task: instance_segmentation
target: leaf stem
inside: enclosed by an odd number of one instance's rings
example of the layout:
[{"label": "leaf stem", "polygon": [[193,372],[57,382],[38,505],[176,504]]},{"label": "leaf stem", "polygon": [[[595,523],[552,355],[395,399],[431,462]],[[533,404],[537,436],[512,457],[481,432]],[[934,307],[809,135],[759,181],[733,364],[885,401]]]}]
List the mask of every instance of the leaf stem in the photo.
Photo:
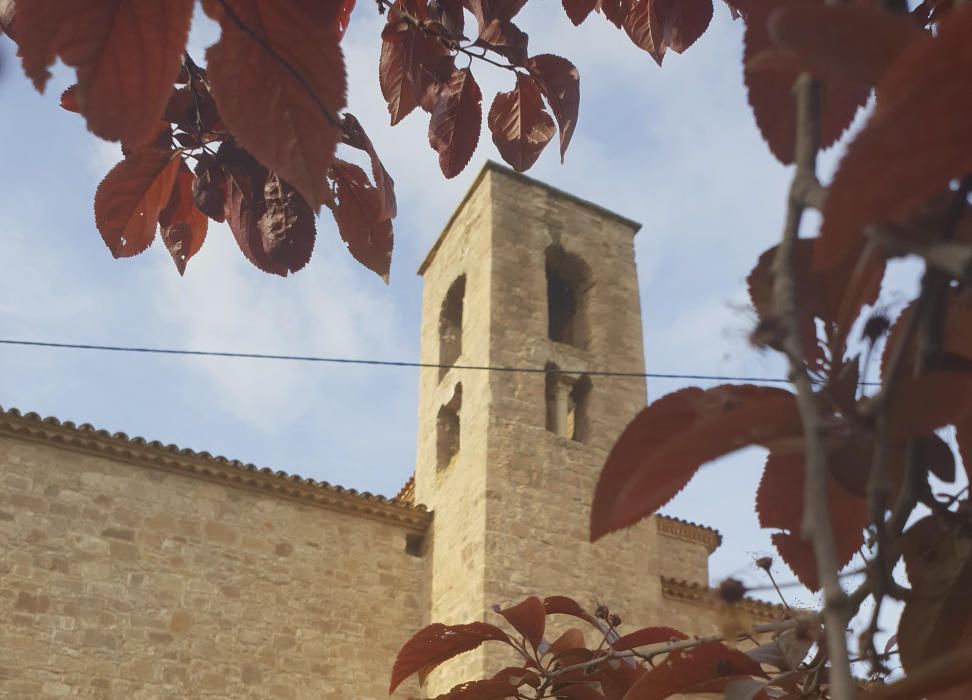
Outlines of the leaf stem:
[{"label": "leaf stem", "polygon": [[820,85],[807,74],[801,74],[793,88],[796,110],[795,174],[790,189],[785,227],[775,260],[774,297],[777,313],[783,328],[783,349],[789,361],[789,377],[795,388],[803,426],[805,450],[805,474],[802,537],[813,545],[818,577],[824,593],[823,613],[831,671],[830,675],[832,695],[836,700],[852,700],[856,693],[856,685],[851,674],[845,632],[848,620],[848,599],[839,582],[837,560],[827,501],[827,457],[823,439],[823,428],[818,401],[803,357],[796,282],[796,254],[801,218],[807,205],[806,196],[816,182],[816,156],[819,148],[820,112]]}]

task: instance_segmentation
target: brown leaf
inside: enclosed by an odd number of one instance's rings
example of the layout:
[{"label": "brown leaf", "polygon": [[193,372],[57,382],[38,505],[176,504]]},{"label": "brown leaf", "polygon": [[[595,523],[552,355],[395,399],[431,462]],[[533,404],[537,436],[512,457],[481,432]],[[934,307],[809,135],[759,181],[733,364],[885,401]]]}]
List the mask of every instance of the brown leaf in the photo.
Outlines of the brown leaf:
[{"label": "brown leaf", "polygon": [[575,26],[579,26],[590,14],[594,10],[597,5],[597,0],[562,0],[563,7],[569,19]]},{"label": "brown leaf", "polygon": [[495,19],[483,28],[475,45],[486,48],[503,56],[513,65],[522,66],[527,62],[528,35],[510,21]]},{"label": "brown leaf", "polygon": [[422,684],[428,674],[440,664],[460,654],[477,648],[485,641],[501,641],[512,645],[507,635],[501,629],[486,623],[477,622],[469,624],[447,626],[437,623],[429,625],[418,632],[401,648],[394,663],[389,690],[390,695],[404,680],[417,673]]},{"label": "brown leaf", "polygon": [[[752,70],[749,61],[772,46],[766,24],[769,14],[778,8],[808,5],[823,5],[822,0],[752,0],[746,19],[744,58],[744,75],[749,99],[757,124],[773,155],[785,165],[793,163],[796,118],[792,89],[799,72],[792,66],[785,70]],[[820,144],[823,149],[835,143],[852,121],[859,108],[865,104],[869,94],[868,88],[846,80],[828,80],[823,83],[821,94],[821,121]]]},{"label": "brown leaf", "polygon": [[517,84],[513,91],[497,93],[489,112],[488,123],[494,143],[505,161],[520,173],[528,169],[535,163],[543,149],[552,138],[556,130],[553,120],[545,110],[541,95],[533,80],[517,72]]},{"label": "brown leaf", "polygon": [[707,29],[712,19],[713,9],[712,0],[648,0],[651,4],[651,32],[653,45],[662,53],[669,48],[677,53],[681,53],[691,46]]},{"label": "brown leaf", "polygon": [[143,252],[154,240],[157,222],[162,209],[169,200],[181,161],[173,151],[151,148],[143,148],[136,151],[116,165],[100,183],[95,196],[95,217],[99,232],[114,257],[130,257]]},{"label": "brown leaf", "polygon": [[897,637],[902,665],[909,673],[926,662],[942,655],[955,648],[963,638],[969,644],[972,621],[972,542],[966,530],[947,524],[936,516],[928,516],[912,526],[903,536],[902,547],[907,574],[913,593],[906,603],[899,622]]},{"label": "brown leaf", "polygon": [[668,627],[647,627],[627,634],[614,641],[610,646],[617,651],[621,651],[649,645],[687,639],[687,635],[678,630]]},{"label": "brown leaf", "polygon": [[357,166],[339,159],[335,159],[330,175],[334,190],[334,203],[330,205],[340,234],[354,258],[388,282],[393,244],[392,224],[388,219],[382,219],[382,199],[378,191],[371,185],[365,172]]},{"label": "brown leaf", "polygon": [[[820,589],[812,543],[803,540],[801,534],[804,500],[804,456],[802,450],[798,452],[770,452],[757,493],[756,508],[761,527],[779,529],[785,532],[772,535],[772,539],[783,559],[807,588],[814,591]],[[835,554],[840,567],[845,566],[864,543],[864,529],[868,522],[867,500],[853,495],[832,477],[828,477],[826,487],[828,512],[833,523],[840,523],[834,530]]]},{"label": "brown leaf", "polygon": [[363,127],[353,114],[345,113],[343,118],[344,142],[350,146],[365,151],[369,156],[371,164],[373,178],[381,199],[381,209],[378,220],[393,219],[397,214],[397,205],[394,188],[394,181],[381,162],[371,141],[365,132]]},{"label": "brown leaf", "polygon": [[586,643],[585,637],[582,631],[577,628],[569,628],[564,632],[552,643],[549,646],[545,653],[555,658],[559,655],[569,650],[584,648]]},{"label": "brown leaf", "polygon": [[459,174],[469,162],[478,142],[482,121],[481,92],[469,68],[454,71],[448,83],[444,85],[435,108],[432,113],[428,132],[430,145],[438,152],[440,168],[446,178],[452,178]]},{"label": "brown leaf", "polygon": [[502,616],[532,645],[535,651],[540,645],[543,638],[545,626],[545,609],[541,600],[535,596],[531,596],[515,606],[504,609],[494,608]]},{"label": "brown leaf", "polygon": [[167,205],[160,213],[159,218],[161,236],[180,274],[184,274],[187,263],[200,250],[207,232],[207,217],[195,206],[192,194],[195,178],[185,162],[180,160],[178,171]]},{"label": "brown leaf", "polygon": [[340,136],[337,117],[345,105],[346,77],[338,29],[327,23],[335,21],[334,3],[322,3],[317,0],[277,0],[270,2],[255,0],[227,0],[227,4],[249,30],[244,32],[229,13],[216,13],[222,29],[221,39],[207,50],[208,76],[219,114],[238,142],[262,164],[292,185],[316,213],[327,197],[326,179]]},{"label": "brown leaf", "polygon": [[972,7],[960,4],[943,20],[936,36],[926,35],[912,42],[881,79],[877,90],[878,98],[874,113],[850,145],[835,174],[824,206],[820,245],[815,252],[815,267],[827,267],[838,262],[848,248],[857,242],[865,225],[895,223],[931,197],[946,191],[950,180],[965,177],[972,169],[972,136],[967,128],[972,118],[972,53],[967,49],[972,43]]},{"label": "brown leaf", "polygon": [[972,373],[940,371],[898,381],[888,413],[889,433],[900,440],[929,435],[936,429],[949,425],[956,425],[968,420],[972,412]]},{"label": "brown leaf", "polygon": [[529,59],[526,67],[549,104],[559,126],[561,158],[562,162],[577,122],[580,98],[579,83],[579,74],[576,68],[570,61],[552,54],[540,54]]},{"label": "brown leaf", "polygon": [[794,396],[785,390],[751,385],[723,385],[703,391],[692,386],[663,397],[640,412],[626,428],[611,450],[596,486],[591,514],[591,537],[593,541],[608,533],[628,526],[653,513],[681,490],[703,464],[752,444],[768,446],[781,439],[801,435],[801,426]]},{"label": "brown leaf", "polygon": [[657,64],[661,65],[665,51],[665,45],[655,46],[652,30],[652,11],[653,3],[649,0],[635,0],[629,12],[623,18],[622,27],[634,44],[650,54]]},{"label": "brown leaf", "polygon": [[597,627],[597,621],[591,614],[571,598],[564,596],[548,596],[543,601],[544,607],[547,615],[562,614],[572,616],[585,621]]},{"label": "brown leaf", "polygon": [[258,223],[264,252],[270,259],[279,264],[288,272],[293,273],[303,268],[309,261],[313,250],[316,234],[315,221],[313,212],[304,200],[290,184],[280,178],[278,174],[270,172],[265,182],[263,194],[265,209]]},{"label": "brown leaf", "polygon": [[661,662],[638,679],[625,696],[625,700],[661,700],[681,691],[701,683],[722,677],[736,676],[741,675],[766,677],[757,663],[738,650],[732,649],[719,642],[708,642],[686,649],[672,652]]},{"label": "brown leaf", "polygon": [[133,147],[145,144],[157,134],[156,128],[180,68],[181,57],[186,44],[194,1],[190,0],[33,0],[17,4],[16,33],[25,72],[41,92],[51,74],[49,68],[56,58],[77,69],[77,102],[90,130],[100,137],[114,141],[124,141]]},{"label": "brown leaf", "polygon": [[448,51],[444,45],[433,37],[427,36],[415,27],[399,18],[393,7],[389,12],[388,23],[382,33],[382,45],[379,66],[379,82],[382,94],[387,104],[393,126],[399,122],[419,105],[431,76],[438,72],[431,69],[439,60],[448,56]]},{"label": "brown leaf", "polygon": [[74,84],[65,89],[60,96],[60,106],[64,109],[71,112],[80,113],[80,107],[77,100],[77,85]]},{"label": "brown leaf", "polygon": [[876,85],[883,74],[911,41],[924,34],[909,18],[871,4],[847,5],[790,4],[770,13],[767,26],[770,37],[775,45],[793,52],[816,74],[823,79],[840,81],[848,79],[870,87]]},{"label": "brown leaf", "polygon": [[195,170],[196,178],[193,182],[192,195],[196,207],[210,218],[220,223],[225,220],[224,210],[227,185],[225,176],[215,159],[206,154],[202,154],[197,159]]}]

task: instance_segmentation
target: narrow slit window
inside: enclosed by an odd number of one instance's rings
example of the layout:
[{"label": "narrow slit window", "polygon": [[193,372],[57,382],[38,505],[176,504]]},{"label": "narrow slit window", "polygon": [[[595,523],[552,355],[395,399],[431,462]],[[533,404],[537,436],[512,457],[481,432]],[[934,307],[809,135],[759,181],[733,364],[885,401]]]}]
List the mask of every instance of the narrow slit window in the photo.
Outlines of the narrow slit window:
[{"label": "narrow slit window", "polygon": [[586,443],[589,437],[590,429],[589,412],[588,408],[591,383],[588,377],[584,376],[575,381],[568,396],[568,409],[566,437],[577,442]]},{"label": "narrow slit window", "polygon": [[448,368],[455,364],[462,352],[462,339],[463,309],[465,290],[465,275],[458,278],[450,287],[443,302],[439,325],[440,340],[439,351],[440,379],[447,372]]}]

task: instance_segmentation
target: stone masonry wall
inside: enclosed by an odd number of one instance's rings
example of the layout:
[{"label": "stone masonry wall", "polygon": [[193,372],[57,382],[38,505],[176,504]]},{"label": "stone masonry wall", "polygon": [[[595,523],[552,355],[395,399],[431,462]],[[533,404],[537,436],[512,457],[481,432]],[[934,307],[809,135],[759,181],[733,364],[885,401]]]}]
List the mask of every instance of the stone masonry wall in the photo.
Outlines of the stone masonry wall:
[{"label": "stone masonry wall", "polygon": [[391,666],[400,644],[422,624],[422,560],[405,553],[405,531],[398,525],[252,491],[43,444],[0,436],[0,696],[7,698],[116,698],[128,700],[167,698],[324,700],[328,698],[385,699]]}]

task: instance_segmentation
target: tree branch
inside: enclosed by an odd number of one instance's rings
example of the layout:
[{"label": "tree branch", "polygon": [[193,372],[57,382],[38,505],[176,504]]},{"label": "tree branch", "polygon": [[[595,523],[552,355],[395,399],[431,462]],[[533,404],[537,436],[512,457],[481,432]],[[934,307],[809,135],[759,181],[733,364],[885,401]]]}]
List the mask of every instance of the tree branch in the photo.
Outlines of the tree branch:
[{"label": "tree branch", "polygon": [[927,697],[933,693],[950,688],[961,683],[972,681],[972,649],[967,648],[954,651],[944,656],[940,656],[913,670],[906,676],[890,684],[879,686],[863,695],[863,700],[911,700],[915,698]]},{"label": "tree branch", "polygon": [[783,349],[789,361],[789,377],[796,390],[803,428],[805,448],[805,474],[802,534],[813,546],[818,575],[824,594],[823,612],[828,650],[831,662],[831,684],[833,697],[838,700],[850,700],[855,697],[856,687],[850,669],[845,630],[847,625],[847,597],[839,583],[837,560],[826,495],[827,462],[819,404],[803,357],[796,282],[796,250],[802,216],[807,205],[806,193],[813,191],[816,178],[816,157],[819,146],[820,113],[820,85],[806,73],[797,79],[793,89],[797,115],[795,153],[796,170],[790,190],[785,228],[775,259],[774,296],[777,314],[783,329]]}]

